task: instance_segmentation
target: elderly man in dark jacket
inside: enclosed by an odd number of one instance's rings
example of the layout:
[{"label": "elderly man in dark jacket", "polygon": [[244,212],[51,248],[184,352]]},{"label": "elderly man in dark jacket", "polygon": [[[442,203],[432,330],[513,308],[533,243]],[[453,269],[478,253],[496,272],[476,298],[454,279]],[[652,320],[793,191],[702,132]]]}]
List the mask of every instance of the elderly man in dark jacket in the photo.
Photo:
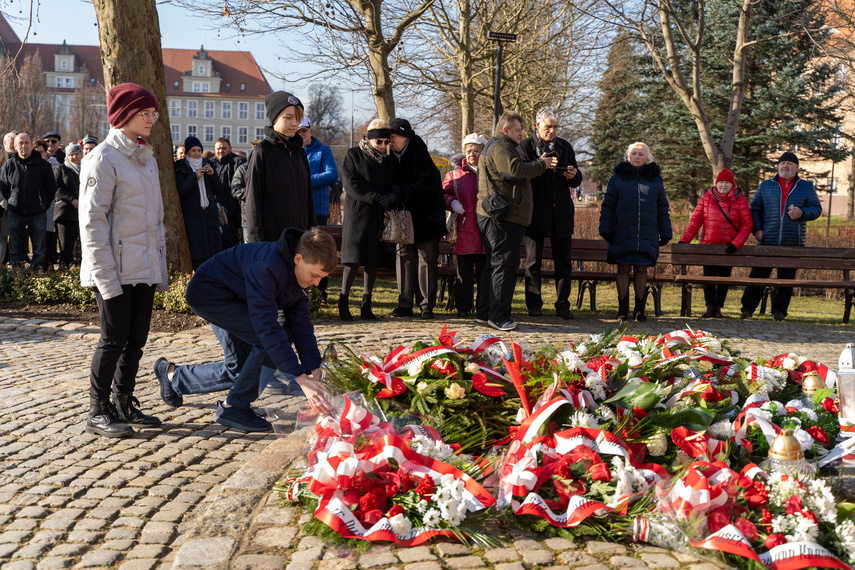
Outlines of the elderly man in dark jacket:
[{"label": "elderly man in dark jacket", "polygon": [[[761,183],[750,206],[753,222],[753,231],[756,239],[762,245],[780,245],[798,247],[805,247],[806,222],[817,219],[822,214],[822,208],[812,183],[798,177],[799,159],[794,153],[784,152],[779,159],[777,175]],[[792,287],[778,287],[772,301],[772,315],[775,320],[782,321],[786,317],[792,294]],[[741,318],[746,319],[751,317],[761,299],[764,286],[747,286],[743,294]],[[749,278],[770,278],[772,268],[762,267],[752,267]],[[782,279],[795,279],[797,269],[777,268],[777,278]]]},{"label": "elderly man in dark jacket", "polygon": [[216,195],[220,205],[225,208],[228,216],[228,224],[222,227],[222,250],[239,244],[238,228],[241,223],[241,210],[239,202],[231,193],[231,185],[237,168],[246,163],[246,159],[232,152],[232,148],[229,139],[222,137],[215,142],[215,158],[212,162],[220,182],[220,192]]},{"label": "elderly man in dark jacket", "polygon": [[525,298],[529,315],[535,317],[542,316],[541,272],[545,237],[549,238],[551,243],[555,273],[557,300],[555,304],[556,314],[564,319],[573,319],[569,299],[571,284],[571,239],[574,229],[574,206],[571,189],[580,186],[583,174],[579,171],[572,144],[556,135],[560,122],[558,112],[554,107],[543,107],[537,112],[535,132],[520,145],[529,160],[535,160],[545,153],[556,157],[557,166],[531,181],[533,201],[532,220],[526,231],[524,241],[526,248]]},{"label": "elderly man in dark jacket", "polygon": [[403,119],[396,119],[390,122],[392,152],[399,162],[397,184],[397,193],[404,206],[412,215],[414,230],[414,244],[398,245],[396,267],[399,294],[398,306],[392,313],[393,317],[413,316],[414,301],[420,307],[422,319],[431,319],[436,301],[437,287],[437,267],[439,251],[439,240],[446,232],[444,203],[441,174],[435,165],[423,140],[415,134],[409,122]]},{"label": "elderly man in dark jacket", "polygon": [[11,261],[14,264],[27,262],[27,251],[26,236],[29,232],[33,252],[31,267],[35,271],[43,266],[45,258],[46,212],[56,194],[56,183],[50,163],[42,158],[39,152],[33,152],[32,139],[28,133],[20,133],[15,138],[15,146],[17,153],[4,163],[0,175],[0,193],[7,202]]},{"label": "elderly man in dark jacket", "polygon": [[247,227],[246,242],[277,241],[285,228],[294,227],[305,230],[317,224],[308,158],[303,150],[303,141],[297,132],[303,113],[303,104],[298,98],[288,92],[278,91],[269,94],[265,100],[269,125],[264,128],[265,137],[250,155],[246,176],[246,202],[245,207]]},{"label": "elderly man in dark jacket", "polygon": [[[303,387],[311,386],[308,374],[319,380],[321,357],[312,326],[306,288],[315,285],[335,267],[337,260],[335,242],[329,234],[313,229],[307,232],[290,228],[283,232],[278,242],[245,244],[223,251],[201,266],[194,274],[187,288],[186,300],[195,313],[209,321],[224,351],[224,361],[210,364],[177,366],[163,358],[156,360],[155,367],[163,401],[174,408],[183,405],[183,395],[230,390],[225,402],[218,402],[214,422],[248,431],[268,431],[272,425],[252,410],[250,404],[260,396],[263,364],[273,366]],[[280,310],[284,312],[284,325],[280,325],[277,316]]]},{"label": "elderly man in dark jacket", "polygon": [[[510,319],[514,288],[516,283],[516,272],[519,267],[519,245],[532,219],[533,201],[530,181],[544,173],[547,168],[553,168],[556,163],[554,157],[542,156],[534,160],[528,160],[519,145],[522,138],[522,116],[510,110],[500,117],[494,134],[485,147],[479,162],[477,221],[481,233],[487,261],[479,285],[483,293],[479,298],[475,321],[503,331],[515,330],[517,324]],[[483,202],[489,193],[497,193],[511,202],[512,210],[500,219],[492,217],[483,207]]]}]

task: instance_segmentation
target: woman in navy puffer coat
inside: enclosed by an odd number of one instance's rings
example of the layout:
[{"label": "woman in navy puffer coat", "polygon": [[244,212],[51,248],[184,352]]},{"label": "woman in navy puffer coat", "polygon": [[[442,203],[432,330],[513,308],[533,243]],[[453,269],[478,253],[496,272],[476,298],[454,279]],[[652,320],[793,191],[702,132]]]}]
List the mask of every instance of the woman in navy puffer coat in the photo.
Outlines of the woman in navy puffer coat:
[{"label": "woman in navy puffer coat", "polygon": [[659,251],[659,247],[669,242],[672,237],[668,203],[659,167],[655,162],[648,146],[640,141],[629,146],[625,161],[617,165],[608,183],[601,209],[599,233],[609,244],[607,260],[617,265],[616,281],[619,307],[617,318],[621,321],[627,320],[629,311],[629,273],[633,270],[636,302],[633,316],[638,321],[647,320],[644,311],[647,277],[647,266],[655,265]]}]

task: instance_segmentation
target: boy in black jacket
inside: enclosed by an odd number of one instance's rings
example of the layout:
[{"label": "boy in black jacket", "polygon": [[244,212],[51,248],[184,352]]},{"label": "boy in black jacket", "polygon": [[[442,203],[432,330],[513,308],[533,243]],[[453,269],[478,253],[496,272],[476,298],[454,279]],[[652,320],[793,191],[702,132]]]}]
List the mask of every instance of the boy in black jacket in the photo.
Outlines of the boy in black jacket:
[{"label": "boy in black jacket", "polygon": [[[229,390],[226,401],[218,402],[214,422],[247,431],[269,431],[272,424],[252,410],[250,404],[259,397],[259,381],[262,365],[274,367],[300,385],[312,403],[319,403],[320,397],[310,379],[319,380],[321,357],[310,319],[309,304],[306,289],[328,275],[337,265],[337,250],[332,236],[315,228],[306,232],[288,227],[277,242],[262,242],[238,245],[214,256],[198,269],[188,285],[186,300],[195,313],[209,321],[223,348],[225,361],[211,364],[177,366],[163,358],[156,360],[155,369],[164,402],[174,407],[183,405],[183,395]],[[276,317],[280,309],[285,313],[285,323],[281,326]]]}]

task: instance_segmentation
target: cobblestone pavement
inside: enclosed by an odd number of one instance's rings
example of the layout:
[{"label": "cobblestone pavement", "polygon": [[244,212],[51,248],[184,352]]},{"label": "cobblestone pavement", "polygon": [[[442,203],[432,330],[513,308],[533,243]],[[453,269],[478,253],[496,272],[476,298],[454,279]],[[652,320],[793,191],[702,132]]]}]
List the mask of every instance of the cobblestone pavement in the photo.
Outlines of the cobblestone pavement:
[{"label": "cobblestone pavement", "polygon": [[[0,569],[63,568],[246,568],[299,570],[361,568],[399,568],[421,570],[488,567],[503,570],[531,568],[679,568],[706,569],[710,564],[652,547],[633,548],[602,542],[575,543],[559,539],[521,538],[498,549],[483,551],[448,543],[412,548],[376,546],[361,554],[332,549],[299,531],[307,515],[280,507],[270,488],[299,454],[302,443],[295,438],[239,432],[211,423],[218,394],[186,397],[183,408],[171,408],[161,403],[151,366],[159,355],[179,363],[209,362],[220,357],[219,345],[208,328],[174,334],[152,334],[140,367],[137,392],[144,409],[158,415],[164,422],[161,428],[140,431],[134,438],[115,440],[85,434],[83,425],[88,407],[88,366],[98,333],[74,323],[0,318]],[[702,328],[728,340],[746,356],[770,356],[789,350],[835,367],[842,345],[855,339],[851,326],[822,326],[791,322],[719,320],[707,321],[666,318],[640,323],[634,331],[662,333],[687,325]],[[345,342],[356,351],[381,354],[390,347],[437,335],[443,321],[381,319],[377,323],[319,321],[316,329],[322,348],[333,340]],[[508,336],[532,346],[575,340],[613,325],[611,321],[586,318],[568,322],[546,317],[522,322],[519,330]],[[470,320],[449,319],[449,329],[472,338],[487,331]]]}]

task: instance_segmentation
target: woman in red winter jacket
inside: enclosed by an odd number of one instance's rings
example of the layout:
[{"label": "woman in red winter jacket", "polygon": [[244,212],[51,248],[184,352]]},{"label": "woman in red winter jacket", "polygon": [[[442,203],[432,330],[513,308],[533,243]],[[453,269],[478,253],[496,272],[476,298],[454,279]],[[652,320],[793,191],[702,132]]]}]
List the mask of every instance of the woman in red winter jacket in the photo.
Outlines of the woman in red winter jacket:
[{"label": "woman in red winter jacket", "polygon": [[[701,198],[692,215],[688,227],[680,239],[681,243],[690,243],[703,224],[704,229],[700,244],[727,244],[725,251],[729,254],[736,252],[746,241],[751,233],[752,221],[749,205],[741,188],[736,187],[733,173],[727,169],[723,169],[716,178],[715,185]],[[724,305],[729,285],[703,284],[706,309],[703,318],[722,317],[721,309]],[[719,276],[730,277],[732,267],[703,266],[703,276]]]},{"label": "woman in red winter jacket", "polygon": [[[459,166],[447,174],[443,183],[444,200],[446,210],[457,214],[456,226],[457,232],[457,240],[454,246],[457,268],[457,282],[454,288],[455,302],[458,316],[466,318],[475,307],[474,296],[474,284],[480,278],[485,262],[485,256],[481,241],[481,235],[476,222],[476,208],[478,188],[477,169],[480,155],[487,141],[483,136],[473,133],[465,137],[462,145],[465,155]],[[477,294],[481,296],[480,286]]]}]

